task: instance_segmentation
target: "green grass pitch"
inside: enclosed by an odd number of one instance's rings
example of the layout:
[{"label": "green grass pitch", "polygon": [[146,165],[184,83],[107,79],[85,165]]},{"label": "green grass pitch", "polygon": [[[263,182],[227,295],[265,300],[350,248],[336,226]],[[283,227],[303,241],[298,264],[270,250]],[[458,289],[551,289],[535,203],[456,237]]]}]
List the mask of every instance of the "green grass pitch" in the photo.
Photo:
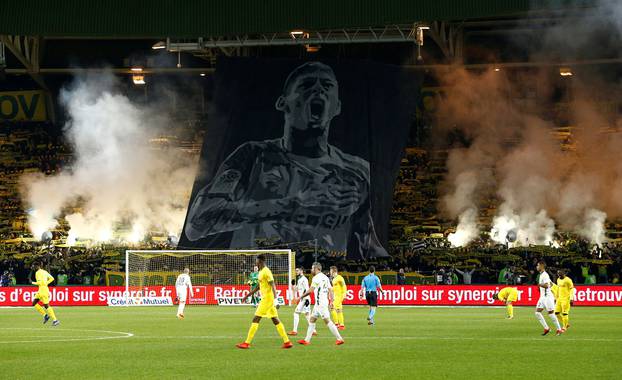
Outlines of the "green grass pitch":
[{"label": "green grass pitch", "polygon": [[[515,308],[515,320],[504,320],[504,308],[380,308],[376,316],[377,324],[372,327],[366,325],[366,309],[362,307],[345,307],[347,330],[342,332],[347,344],[338,347],[323,323],[318,323],[318,335],[307,348],[297,344],[290,350],[280,349],[281,342],[271,322],[263,319],[251,350],[239,350],[233,346],[245,337],[254,311],[249,307],[224,307],[188,306],[183,321],[175,319],[176,307],[118,308],[94,307],[54,308],[62,324],[58,327],[44,325],[34,309],[0,309],[0,379],[65,379],[110,378],[189,379],[212,378],[275,379],[334,378],[347,379],[438,379],[457,378],[466,379],[545,378],[557,379],[618,379],[622,371],[622,308],[572,308],[570,331],[562,336],[540,336],[541,329],[534,317],[532,308]],[[291,329],[293,308],[285,307],[279,313],[287,329]],[[300,331],[306,331],[306,321],[302,320]]]}]

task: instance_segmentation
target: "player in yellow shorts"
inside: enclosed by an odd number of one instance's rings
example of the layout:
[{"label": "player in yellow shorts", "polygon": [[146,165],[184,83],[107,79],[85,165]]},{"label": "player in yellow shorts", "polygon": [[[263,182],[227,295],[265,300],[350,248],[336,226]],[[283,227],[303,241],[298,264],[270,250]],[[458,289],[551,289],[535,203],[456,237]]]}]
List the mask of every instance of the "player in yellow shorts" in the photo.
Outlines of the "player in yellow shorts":
[{"label": "player in yellow shorts", "polygon": [[513,311],[513,302],[516,302],[518,298],[518,289],[511,287],[502,288],[498,293],[492,295],[494,299],[502,301],[506,304],[507,312],[507,318],[512,320],[514,316]]},{"label": "player in yellow shorts", "polygon": [[[31,283],[38,286],[38,290],[33,300],[33,305],[38,312],[44,317],[43,322],[45,325],[51,317],[53,326],[58,326],[60,323],[57,318],[53,309],[50,304],[49,284],[55,280],[46,270],[42,269],[41,264],[36,261],[33,265],[36,272],[35,275],[35,282]],[[43,305],[42,307],[39,303]]]},{"label": "player in yellow shorts", "polygon": [[566,276],[566,273],[564,269],[558,271],[556,303],[555,308],[555,313],[564,332],[569,328],[569,312],[573,303],[574,295],[574,285],[572,280]]},{"label": "player in yellow shorts", "polygon": [[331,275],[334,297],[331,313],[331,317],[339,330],[345,330],[345,322],[342,303],[347,293],[347,287],[344,278],[339,274],[336,266],[330,266],[330,275]]},{"label": "player in yellow shorts", "polygon": [[242,301],[245,301],[259,290],[261,293],[261,299],[255,311],[255,315],[245,341],[235,346],[241,349],[248,349],[253,338],[258,329],[261,318],[271,318],[279,334],[284,342],[282,348],[291,348],[292,344],[287,335],[284,325],[280,322],[275,304],[275,299],[277,294],[275,282],[272,273],[265,263],[266,259],[264,255],[259,255],[256,260],[256,264],[259,269],[258,278],[259,286],[254,288],[249,294],[244,297]]}]

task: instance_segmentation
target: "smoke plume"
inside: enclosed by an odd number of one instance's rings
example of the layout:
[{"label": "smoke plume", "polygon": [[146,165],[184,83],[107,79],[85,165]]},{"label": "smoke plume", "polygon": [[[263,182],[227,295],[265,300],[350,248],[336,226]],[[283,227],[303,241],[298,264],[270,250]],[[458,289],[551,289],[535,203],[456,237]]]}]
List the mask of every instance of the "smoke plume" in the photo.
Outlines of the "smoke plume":
[{"label": "smoke plume", "polygon": [[104,241],[110,241],[120,225],[129,226],[130,231],[119,238],[129,242],[141,241],[148,231],[155,230],[175,235],[181,230],[194,175],[196,162],[193,158],[174,148],[160,148],[149,142],[172,128],[172,122],[160,108],[139,106],[118,91],[112,75],[76,79],[71,87],[63,89],[60,96],[60,102],[67,112],[69,120],[64,127],[65,138],[72,147],[75,160],[71,166],[53,176],[33,175],[23,177],[24,198],[30,207],[29,224],[35,238],[39,238],[43,232],[55,228],[58,218],[64,217],[71,227],[67,241],[72,244],[77,238]]},{"label": "smoke plume", "polygon": [[[505,245],[510,235],[520,245],[539,244],[554,245],[556,229],[573,232],[595,244],[606,242],[606,219],[622,217],[622,123],[617,109],[603,109],[610,98],[621,98],[617,81],[612,82],[609,67],[572,67],[573,77],[553,79],[549,68],[532,69],[522,76],[508,74],[505,69],[480,72],[459,70],[438,75],[447,93],[438,111],[441,136],[446,140],[457,131],[464,137],[459,147],[450,146],[444,198],[440,201],[447,216],[458,221],[457,231],[448,237],[453,246],[462,246],[477,238],[479,231],[477,213],[493,203],[497,205],[491,224],[490,240]],[[541,48],[532,52],[532,58],[537,60],[580,59],[584,47],[593,45],[605,33],[610,38],[601,44],[599,52],[606,55],[607,42],[622,40],[622,2],[602,1],[599,6],[578,16],[576,12],[543,35]],[[560,129],[550,116],[554,101],[542,101],[553,92],[551,88],[563,85],[572,95],[563,100],[569,107],[563,112],[569,116],[568,125]],[[540,103],[517,95],[525,92],[525,84],[530,84],[533,92],[538,93]]]}]

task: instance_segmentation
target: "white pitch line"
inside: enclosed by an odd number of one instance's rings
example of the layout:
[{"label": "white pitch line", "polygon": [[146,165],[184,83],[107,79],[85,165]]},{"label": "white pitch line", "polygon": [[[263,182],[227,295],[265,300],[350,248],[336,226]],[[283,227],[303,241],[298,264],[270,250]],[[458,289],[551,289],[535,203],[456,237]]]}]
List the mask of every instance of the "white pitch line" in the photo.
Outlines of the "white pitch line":
[{"label": "white pitch line", "polygon": [[[63,339],[83,338],[85,339],[87,338],[92,339],[101,337],[101,335],[97,335],[99,336],[62,336]],[[32,340],[33,336],[31,335],[11,335],[11,338],[31,338]],[[42,335],[38,337],[39,341],[44,340],[48,337]],[[50,338],[55,338],[52,336],[50,336]]]},{"label": "white pitch line", "polygon": [[[72,338],[74,337],[68,338],[62,337],[51,339],[44,337],[45,342],[59,342],[82,341],[107,340],[114,339],[119,339],[130,338],[134,336],[134,333],[103,330],[77,329],[67,329],[60,327],[53,330],[45,330],[45,332],[54,331],[61,332],[65,331],[84,332],[93,332],[111,334],[120,334],[115,336],[88,337]],[[36,340],[25,340],[17,341],[13,340],[5,341],[0,341],[0,344],[11,343],[39,343],[42,339],[40,335]],[[18,330],[37,331],[41,332],[42,328],[0,328],[0,330]]]},{"label": "white pitch line", "polygon": [[[40,328],[0,328],[0,330],[19,330],[60,333],[64,331],[89,332],[94,332],[110,334],[118,334],[117,336],[89,337],[60,337],[56,339],[48,339],[44,337],[46,342],[83,341],[118,339],[128,338],[141,339],[229,339],[233,340],[242,338],[238,335],[217,335],[185,336],[181,335],[169,336],[147,335],[143,336],[134,334],[129,332],[123,332],[103,330],[75,329],[66,329],[62,328],[51,330],[44,330]],[[453,337],[433,336],[355,336],[353,337],[345,337],[346,340],[422,340],[433,340],[488,341],[542,341],[549,338],[537,337],[514,338],[510,337],[463,337],[457,336]],[[564,338],[559,338],[558,342],[566,341],[577,342],[622,342],[622,339],[602,338]],[[8,341],[0,341],[0,343],[32,343],[41,341],[41,336],[36,340]],[[333,339],[332,336],[325,335],[316,337],[313,339]],[[273,337],[260,337],[255,339],[273,339]]]},{"label": "white pitch line", "polygon": [[[511,338],[495,337],[488,338],[482,337],[447,337],[425,336],[380,336],[376,337],[372,336],[360,336],[350,337],[344,336],[344,340],[374,340],[378,339],[399,340],[454,340],[485,341],[542,341],[550,338],[540,337]],[[239,339],[244,337],[238,336],[211,336],[207,335],[203,336],[145,336],[135,335],[134,338],[139,339]],[[558,341],[584,341],[607,342],[622,342],[622,339],[600,338],[567,338],[563,337]],[[335,339],[332,336],[327,335],[315,337],[312,339]],[[257,337],[254,339],[274,339],[274,337]]]}]

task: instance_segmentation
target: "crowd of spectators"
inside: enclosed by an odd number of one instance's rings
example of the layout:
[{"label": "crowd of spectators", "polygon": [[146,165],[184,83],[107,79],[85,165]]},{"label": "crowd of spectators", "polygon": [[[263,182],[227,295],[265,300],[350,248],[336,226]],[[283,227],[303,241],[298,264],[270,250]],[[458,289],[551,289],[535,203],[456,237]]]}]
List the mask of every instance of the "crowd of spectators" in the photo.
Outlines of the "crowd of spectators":
[{"label": "crowd of spectators", "polygon": [[[312,241],[291,245],[268,240],[257,243],[264,248],[290,248],[297,252],[298,264],[308,267],[314,259],[320,259],[329,265],[336,264],[346,271],[363,272],[373,263],[379,271],[396,272],[395,283],[405,282],[408,274],[417,273],[428,282],[441,284],[498,283],[518,284],[534,282],[535,260],[543,258],[554,268],[570,269],[570,275],[577,283],[619,283],[621,268],[622,247],[615,241],[594,248],[586,242],[569,235],[556,236],[562,247],[535,247],[513,248],[492,243],[482,236],[466,248],[452,248],[446,236],[453,229],[452,222],[439,218],[437,189],[446,172],[447,151],[408,147],[405,153],[395,185],[393,210],[391,215],[389,251],[391,258],[369,261],[347,261],[343,252],[326,252],[316,249]],[[42,259],[62,284],[104,284],[106,271],[119,271],[124,265],[124,246],[98,245],[86,247],[66,247],[61,243],[46,248],[29,239],[26,210],[19,192],[20,180],[24,173],[42,173],[50,176],[63,170],[72,160],[71,150],[63,143],[61,129],[49,123],[2,123],[0,127],[0,209],[2,213],[0,229],[0,285],[28,283],[31,276],[30,264],[35,258]],[[200,134],[190,139],[181,139],[177,142],[198,153]],[[147,249],[170,248],[165,243],[147,241],[133,248]]]},{"label": "crowd of spectators", "polygon": [[[172,249],[171,245],[166,242],[143,242],[138,245],[126,246],[122,244],[99,244],[89,247],[48,246],[35,244],[21,244],[17,253],[13,252],[9,255],[0,252],[0,272],[9,279],[8,284],[28,284],[33,277],[32,264],[35,260],[44,263],[45,267],[55,276],[57,285],[106,285],[105,275],[107,271],[118,272],[124,271],[125,250],[130,249],[142,249],[155,250]],[[7,286],[5,282],[0,281],[0,286]]]},{"label": "crowd of spectators", "polygon": [[2,215],[0,222],[0,239],[4,240],[14,238],[28,233],[26,222],[26,208],[23,203],[20,194],[20,188],[23,175],[29,173],[40,173],[51,175],[59,172],[72,161],[71,151],[63,141],[60,129],[52,124],[44,122],[0,122],[0,195],[0,208]]},{"label": "crowd of spectators", "polygon": [[[395,186],[390,228],[390,251],[392,258],[389,267],[393,270],[403,269],[407,272],[415,272],[432,277],[433,283],[503,283],[505,275],[512,273],[512,278],[505,283],[528,283],[534,280],[535,265],[531,262],[536,258],[542,258],[559,267],[563,267],[571,271],[571,277],[581,283],[618,283],[621,272],[620,261],[622,254],[622,245],[615,239],[596,247],[570,233],[556,234],[555,239],[560,247],[536,247],[514,248],[492,242],[484,233],[466,248],[453,248],[446,236],[455,230],[455,221],[443,219],[438,208],[439,200],[437,190],[444,179],[448,151],[436,149],[423,149],[419,147],[408,147],[405,152]],[[482,202],[488,206],[480,212],[480,222],[491,224],[496,211],[496,199],[490,199]],[[612,223],[607,228],[614,231],[619,227]],[[503,270],[506,265],[514,269],[510,273]]]},{"label": "crowd of spectators", "polygon": [[[467,248],[452,248],[440,239],[428,239],[425,243],[436,243],[415,248],[410,244],[389,247],[391,257],[369,261],[347,261],[340,257],[331,257],[329,253],[301,243],[296,245],[273,243],[270,248],[290,248],[297,252],[297,264],[307,267],[317,258],[328,265],[338,265],[341,270],[349,272],[365,272],[372,263],[379,272],[396,272],[396,283],[404,280],[405,274],[418,273],[427,283],[440,284],[483,284],[488,283],[511,284],[529,284],[534,282],[536,277],[535,264],[540,259],[544,259],[549,265],[550,270],[565,269],[577,284],[619,284],[622,268],[622,247],[615,243],[605,243],[599,251],[578,253],[566,247],[559,248],[540,246],[509,248],[503,245],[489,246],[471,246]],[[27,283],[32,276],[31,264],[35,259],[42,260],[51,271],[59,276],[59,284],[105,284],[105,271],[121,272],[124,267],[125,250],[130,248],[147,249],[171,249],[171,245],[166,242],[146,241],[131,247],[110,244],[87,247],[49,247],[25,243],[15,246],[13,254],[0,254],[0,273],[4,272],[0,284],[15,283]],[[572,249],[577,248],[571,244]]]}]

